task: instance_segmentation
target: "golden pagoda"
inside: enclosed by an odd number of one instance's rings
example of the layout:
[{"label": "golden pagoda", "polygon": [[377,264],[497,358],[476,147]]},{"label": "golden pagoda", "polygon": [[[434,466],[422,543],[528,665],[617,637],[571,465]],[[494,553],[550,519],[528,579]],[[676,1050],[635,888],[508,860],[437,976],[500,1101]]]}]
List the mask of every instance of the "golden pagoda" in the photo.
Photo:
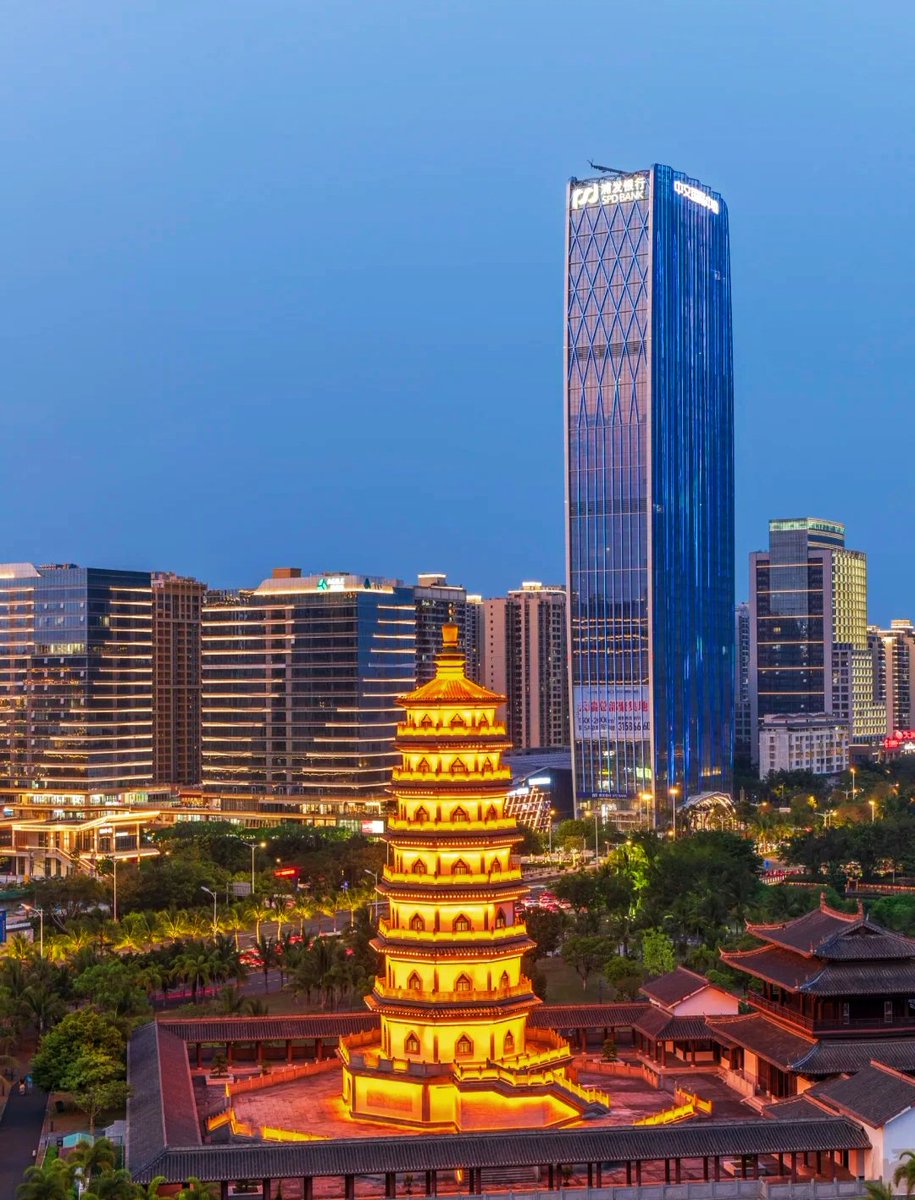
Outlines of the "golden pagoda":
[{"label": "golden pagoda", "polygon": [[511,774],[500,758],[511,746],[496,713],[504,698],[467,678],[456,625],[445,625],[435,678],[399,700],[406,711],[395,741],[402,761],[391,777],[397,812],[387,823],[388,862],[377,888],[390,905],[373,946],[383,955],[383,971],[365,1002],[380,1015],[380,1031],[353,1036],[342,1041],[343,1098],[352,1116],[417,1127],[471,1129],[560,1125],[608,1109],[604,1094],[579,1087],[565,1073],[572,1056],[568,1044],[546,1029],[528,1029],[528,1014],[540,1002],[522,971],[522,956],[533,946],[517,907],[527,893],[514,850],[521,837],[513,820],[504,814]]}]

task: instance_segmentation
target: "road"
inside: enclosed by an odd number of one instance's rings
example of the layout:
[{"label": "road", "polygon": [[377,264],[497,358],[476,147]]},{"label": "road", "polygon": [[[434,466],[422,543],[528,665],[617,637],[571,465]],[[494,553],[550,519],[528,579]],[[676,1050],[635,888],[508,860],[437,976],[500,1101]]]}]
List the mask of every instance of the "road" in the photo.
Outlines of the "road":
[{"label": "road", "polygon": [[27,1167],[33,1164],[33,1152],[38,1147],[47,1101],[47,1094],[36,1088],[24,1095],[19,1094],[14,1084],[0,1123],[0,1197],[15,1197],[17,1188]]}]

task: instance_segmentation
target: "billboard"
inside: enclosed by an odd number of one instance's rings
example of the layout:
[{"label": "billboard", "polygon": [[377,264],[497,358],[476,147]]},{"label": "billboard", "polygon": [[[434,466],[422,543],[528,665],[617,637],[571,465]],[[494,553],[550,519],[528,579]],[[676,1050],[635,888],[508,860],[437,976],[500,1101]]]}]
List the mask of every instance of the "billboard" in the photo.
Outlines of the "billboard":
[{"label": "billboard", "polygon": [[576,737],[587,740],[612,740],[620,738],[649,738],[651,729],[648,685],[642,684],[591,686],[577,686],[573,689],[574,725]]}]

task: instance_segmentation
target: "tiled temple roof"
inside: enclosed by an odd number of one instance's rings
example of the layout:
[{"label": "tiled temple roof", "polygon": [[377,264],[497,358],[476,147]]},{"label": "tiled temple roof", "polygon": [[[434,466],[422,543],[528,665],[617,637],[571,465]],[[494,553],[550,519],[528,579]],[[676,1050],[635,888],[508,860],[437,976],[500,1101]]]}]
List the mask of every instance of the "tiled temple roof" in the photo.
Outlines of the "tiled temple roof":
[{"label": "tiled temple roof", "polygon": [[879,1127],[915,1106],[915,1080],[886,1065],[874,1062],[852,1075],[817,1084],[810,1092],[815,1098],[854,1118],[862,1120],[874,1127]]},{"label": "tiled temple roof", "polygon": [[674,970],[647,982],[640,989],[646,996],[664,1006],[669,1006],[679,1003],[710,985],[707,977],[680,966]]}]

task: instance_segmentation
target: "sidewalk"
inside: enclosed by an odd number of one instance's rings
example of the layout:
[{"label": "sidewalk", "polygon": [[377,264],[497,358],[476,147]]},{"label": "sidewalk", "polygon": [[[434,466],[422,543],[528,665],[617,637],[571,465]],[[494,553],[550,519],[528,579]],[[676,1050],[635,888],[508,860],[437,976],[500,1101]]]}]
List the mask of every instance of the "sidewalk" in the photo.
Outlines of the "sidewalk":
[{"label": "sidewalk", "polygon": [[22,1096],[14,1086],[0,1120],[0,1197],[11,1198],[16,1195],[16,1190],[27,1167],[33,1164],[33,1151],[37,1150],[44,1120],[47,1103],[47,1093],[33,1087],[31,1091]]}]

